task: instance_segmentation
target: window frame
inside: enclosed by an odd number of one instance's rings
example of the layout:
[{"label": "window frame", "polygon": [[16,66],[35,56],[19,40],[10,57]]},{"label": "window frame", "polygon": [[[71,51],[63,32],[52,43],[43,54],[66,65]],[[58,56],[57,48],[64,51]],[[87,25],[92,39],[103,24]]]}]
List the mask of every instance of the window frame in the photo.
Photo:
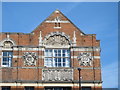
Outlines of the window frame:
[{"label": "window frame", "polygon": [[[3,86],[1,87],[1,90],[3,90],[3,88],[7,88],[7,90],[11,90],[11,87],[10,86]],[[6,89],[5,89],[6,90]]]},{"label": "window frame", "polygon": [[33,90],[35,90],[35,87],[33,86],[26,86],[25,85],[24,90],[28,90],[25,88],[33,88]]},{"label": "window frame", "polygon": [[[13,53],[13,51],[5,51],[7,50],[3,51],[2,52],[1,63],[1,67],[11,67],[12,65]],[[5,58],[11,58],[11,60],[9,60],[9,64],[7,65],[3,65],[3,61],[4,63],[3,58],[7,57]],[[3,56],[3,54],[4,52],[8,52],[6,53],[11,52],[12,53],[11,57],[7,56]]]},{"label": "window frame", "polygon": [[82,90],[88,90],[86,89],[91,90],[92,90],[91,86],[84,86],[83,85]]},{"label": "window frame", "polygon": [[44,87],[44,90],[51,89],[52,90],[56,90],[54,89],[58,88],[62,90],[66,89],[71,90],[73,89],[70,87]]},{"label": "window frame", "polygon": [[[71,52],[69,48],[46,48],[46,49],[44,49],[44,67],[56,67],[56,68],[59,67],[60,68],[60,67],[64,67],[64,68],[71,67]],[[48,50],[52,52],[51,56],[46,56],[46,50]],[[58,59],[61,58],[61,62],[60,63],[61,64],[60,66],[58,65],[59,63],[58,60],[57,60],[57,62],[55,62],[55,59]],[[46,62],[46,59],[51,59],[51,66],[49,64],[47,64],[48,62]],[[65,53],[63,53],[63,50],[66,50],[68,52],[65,54]],[[65,62],[63,60],[66,59]],[[59,50],[60,50],[60,53],[59,53]],[[57,51],[57,53],[54,52]],[[63,56],[63,54],[66,56]],[[55,65],[57,63],[57,65]],[[68,50],[68,51],[67,50]],[[47,54],[48,55],[48,54]],[[49,54],[50,55],[50,54]],[[67,54],[68,54],[68,55]],[[60,55],[60,56],[59,56]],[[54,65],[53,64],[54,64]]]}]

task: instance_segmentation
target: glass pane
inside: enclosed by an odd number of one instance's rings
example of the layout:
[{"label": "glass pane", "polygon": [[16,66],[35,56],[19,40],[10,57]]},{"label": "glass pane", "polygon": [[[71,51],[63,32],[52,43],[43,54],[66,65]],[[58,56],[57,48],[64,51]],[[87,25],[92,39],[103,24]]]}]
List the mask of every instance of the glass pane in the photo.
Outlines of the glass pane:
[{"label": "glass pane", "polygon": [[45,50],[45,56],[48,56],[48,50]]},{"label": "glass pane", "polygon": [[65,53],[65,50],[63,48],[62,53]]},{"label": "glass pane", "polygon": [[54,57],[57,57],[57,50],[54,50]]},{"label": "glass pane", "polygon": [[52,57],[52,50],[49,50],[48,55],[50,57]]},{"label": "glass pane", "polygon": [[7,56],[7,52],[3,52],[3,56]]},{"label": "glass pane", "polygon": [[44,66],[48,66],[48,58],[45,58],[44,64],[46,65]]},{"label": "glass pane", "polygon": [[3,62],[3,65],[5,65],[9,66],[9,63]]},{"label": "glass pane", "polygon": [[55,58],[55,63],[57,63],[57,58]]},{"label": "glass pane", "polygon": [[44,65],[44,66],[48,67],[52,67],[53,65],[52,58],[45,58]]},{"label": "glass pane", "polygon": [[58,50],[58,57],[61,57],[61,50]]},{"label": "glass pane", "polygon": [[45,57],[52,57],[52,50],[50,49],[46,49],[45,52]]},{"label": "glass pane", "polygon": [[65,55],[66,53],[66,57],[69,57],[70,55],[70,50],[66,50]]},{"label": "glass pane", "polygon": [[8,62],[9,61],[8,57],[3,57],[3,62],[7,61]]},{"label": "glass pane", "polygon": [[10,56],[8,59],[10,63],[12,59],[12,58]]},{"label": "glass pane", "polygon": [[58,63],[58,67],[61,67],[61,63]]},{"label": "glass pane", "polygon": [[65,65],[67,64],[63,63],[63,67],[67,66]]},{"label": "glass pane", "polygon": [[12,57],[13,52],[9,52],[5,51],[4,53],[3,51],[3,56],[7,56]]},{"label": "glass pane", "polygon": [[58,67],[61,67],[61,58],[58,58]]},{"label": "glass pane", "polygon": [[61,63],[61,58],[58,58],[58,63]]},{"label": "glass pane", "polygon": [[[4,57],[2,63],[2,65],[10,66],[11,63],[10,62],[8,57]],[[10,60],[11,60],[11,59],[10,58]]]},{"label": "glass pane", "polygon": [[44,66],[47,66],[47,58],[45,58],[44,62]]},{"label": "glass pane", "polygon": [[53,59],[53,67],[56,67],[55,63],[55,59]]},{"label": "glass pane", "polygon": [[67,62],[66,61],[66,58],[63,58],[63,63]]},{"label": "glass pane", "polygon": [[70,67],[70,59],[68,58],[66,58],[66,67]]},{"label": "glass pane", "polygon": [[55,67],[57,67],[57,58],[55,58]]},{"label": "glass pane", "polygon": [[11,57],[12,57],[12,52],[8,52],[8,56]]}]

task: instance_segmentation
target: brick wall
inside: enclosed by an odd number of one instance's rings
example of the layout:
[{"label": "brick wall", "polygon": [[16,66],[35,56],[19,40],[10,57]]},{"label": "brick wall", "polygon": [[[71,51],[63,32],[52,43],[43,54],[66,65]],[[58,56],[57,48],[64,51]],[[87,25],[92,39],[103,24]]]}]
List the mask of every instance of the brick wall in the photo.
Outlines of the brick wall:
[{"label": "brick wall", "polygon": [[[24,81],[33,81],[42,80],[42,69],[45,68],[44,65],[44,58],[40,57],[38,57],[38,59],[35,66],[26,66],[24,65],[24,61],[22,57],[24,52],[35,52],[38,56],[44,56],[44,46],[40,47],[39,46],[39,42],[40,30],[41,32],[42,37],[42,41],[44,40],[45,36],[49,35],[52,32],[63,32],[70,37],[70,40],[73,41],[74,33],[75,30],[76,40],[76,46],[74,47],[70,47],[71,53],[71,67],[69,67],[74,69],[73,77],[74,77],[73,81],[78,81],[78,72],[77,68],[79,67],[83,69],[81,71],[82,81],[101,81],[101,69],[100,58],[93,58],[92,66],[80,66],[77,56],[82,52],[88,52],[92,53],[92,56],[100,56],[100,50],[95,50],[94,52],[93,48],[90,49],[93,51],[80,51],[81,47],[86,48],[93,47],[100,47],[100,41],[98,40],[96,40],[96,35],[94,34],[85,34],[79,29],[69,20],[60,12],[58,13],[52,12],[54,13],[50,16],[33,31],[30,33],[12,33],[10,32],[6,33],[2,33],[1,32],[0,37],[2,36],[2,38],[0,38],[0,42],[1,41],[7,38],[8,33],[9,34],[9,38],[13,40],[15,42],[16,46],[12,47],[13,52],[13,56],[17,56],[15,57],[13,57],[12,63],[12,67],[9,68],[5,67],[2,68],[1,64],[0,65],[1,66],[2,74],[2,80],[5,81],[15,81],[19,80]],[[69,23],[62,23],[60,24],[61,28],[56,29],[54,28],[55,24],[56,23],[48,23],[46,22],[47,20],[50,21],[54,19],[55,17],[59,17],[57,16],[61,17],[61,20],[65,21],[69,21]],[[0,56],[2,56],[2,51],[5,51],[3,50],[1,50]],[[77,87],[73,87],[77,89],[72,89],[74,90],[78,90]],[[2,59],[3,58],[0,58],[0,62],[1,63]],[[0,47],[2,49],[3,49],[3,46]],[[21,49],[24,48],[25,48],[25,50]],[[36,50],[32,50],[35,48]],[[16,87],[12,87],[13,89]],[[42,50],[37,50],[39,49],[41,49]],[[74,50],[75,49],[77,50]]]}]

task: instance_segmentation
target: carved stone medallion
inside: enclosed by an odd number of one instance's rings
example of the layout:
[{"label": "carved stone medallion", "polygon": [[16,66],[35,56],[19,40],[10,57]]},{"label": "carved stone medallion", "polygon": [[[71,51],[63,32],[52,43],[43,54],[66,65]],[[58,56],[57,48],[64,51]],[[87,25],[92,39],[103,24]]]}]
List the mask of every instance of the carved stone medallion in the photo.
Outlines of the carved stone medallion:
[{"label": "carved stone medallion", "polygon": [[91,66],[92,64],[92,58],[91,53],[81,52],[78,57],[78,59],[81,67],[82,66]]},{"label": "carved stone medallion", "polygon": [[32,66],[30,65],[36,65],[36,61],[37,59],[36,53],[32,52],[25,52],[23,57],[24,61],[24,65]]}]

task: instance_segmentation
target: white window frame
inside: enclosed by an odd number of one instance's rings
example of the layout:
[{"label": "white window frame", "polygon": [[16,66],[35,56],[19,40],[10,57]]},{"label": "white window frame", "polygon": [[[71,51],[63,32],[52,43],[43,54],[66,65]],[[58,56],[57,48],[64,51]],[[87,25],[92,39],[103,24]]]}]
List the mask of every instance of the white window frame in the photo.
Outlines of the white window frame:
[{"label": "white window frame", "polygon": [[[44,65],[45,67],[71,67],[71,60],[70,60],[70,49],[59,49],[58,47],[57,49],[51,49],[51,48],[49,48],[47,49],[47,48],[44,50],[44,56],[45,56],[45,58],[44,58]],[[63,56],[60,56],[60,57],[59,56],[55,56],[55,50],[57,50],[58,53],[58,50],[60,50],[60,55],[63,55],[63,50],[69,50],[69,55],[68,56],[64,56],[64,57]],[[52,56],[51,56],[50,57],[48,56],[46,57],[46,50],[52,50]],[[48,64],[48,62],[46,62],[46,59],[50,58],[51,59],[51,62],[50,62],[51,64]],[[60,66],[58,64],[59,63],[58,61],[58,58],[61,58],[61,62],[60,63],[62,64]],[[57,59],[57,65],[56,65],[55,59]],[[63,60],[64,58],[66,59],[65,62],[63,62]],[[63,63],[65,63],[65,66],[63,65]],[[57,54],[59,54],[57,53]],[[66,55],[66,54],[65,54]],[[54,65],[53,65],[54,64]]]},{"label": "white window frame", "polygon": [[[12,51],[2,51],[2,55],[1,59],[2,57],[1,62],[1,66],[4,67],[11,67],[12,65],[13,53]],[[4,55],[3,57],[3,52],[12,52],[11,60],[9,60],[9,65],[3,65],[3,61]]]}]

